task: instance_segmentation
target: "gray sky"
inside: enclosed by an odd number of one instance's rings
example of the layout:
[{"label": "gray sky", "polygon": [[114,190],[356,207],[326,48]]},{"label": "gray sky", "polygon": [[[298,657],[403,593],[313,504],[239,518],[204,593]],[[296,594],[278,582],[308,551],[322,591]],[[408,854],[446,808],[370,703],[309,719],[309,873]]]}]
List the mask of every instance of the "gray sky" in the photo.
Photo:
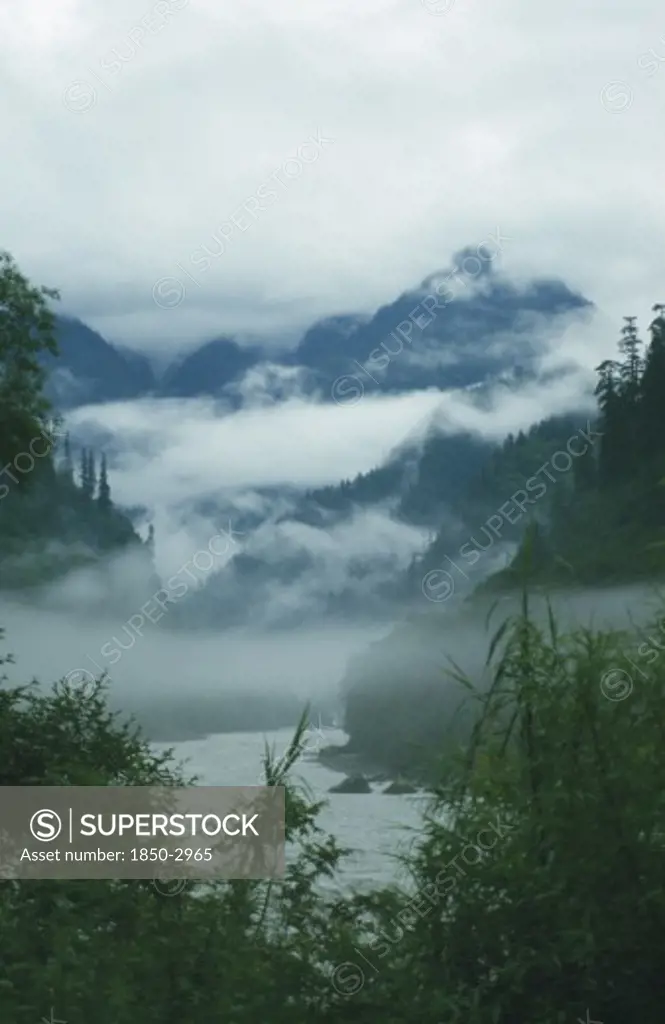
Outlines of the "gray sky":
[{"label": "gray sky", "polygon": [[[2,242],[38,282],[61,287],[64,309],[80,316],[111,339],[162,354],[225,331],[286,342],[318,316],[345,311],[370,311],[440,267],[464,244],[476,245],[498,230],[506,237],[502,267],[514,278],[534,275],[559,276],[599,305],[617,337],[623,312],[647,317],[651,303],[665,298],[660,263],[664,227],[662,111],[665,95],[665,13],[655,0],[544,4],[515,0],[489,5],[470,0],[172,0],[5,0],[0,11],[0,112],[6,155],[0,166]],[[225,249],[204,263],[202,245],[216,252]]]}]

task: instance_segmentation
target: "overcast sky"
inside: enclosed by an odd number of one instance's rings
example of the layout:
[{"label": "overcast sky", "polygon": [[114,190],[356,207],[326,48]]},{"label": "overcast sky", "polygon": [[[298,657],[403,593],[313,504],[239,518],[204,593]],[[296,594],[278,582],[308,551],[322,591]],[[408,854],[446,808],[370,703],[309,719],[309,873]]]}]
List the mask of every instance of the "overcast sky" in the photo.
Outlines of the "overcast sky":
[{"label": "overcast sky", "polygon": [[[647,316],[652,302],[665,299],[662,273],[665,64],[665,11],[656,0],[605,2],[505,0],[499,5],[466,0],[163,0],[4,0],[0,12],[0,114],[4,144],[0,196],[1,245],[9,249],[32,279],[61,288],[65,310],[80,316],[112,340],[162,353],[226,331],[289,342],[312,320],[329,313],[372,310],[448,262],[453,251],[502,232],[504,269],[512,276],[559,276],[594,301],[619,329],[623,312]],[[214,253],[205,265],[202,246]]]}]

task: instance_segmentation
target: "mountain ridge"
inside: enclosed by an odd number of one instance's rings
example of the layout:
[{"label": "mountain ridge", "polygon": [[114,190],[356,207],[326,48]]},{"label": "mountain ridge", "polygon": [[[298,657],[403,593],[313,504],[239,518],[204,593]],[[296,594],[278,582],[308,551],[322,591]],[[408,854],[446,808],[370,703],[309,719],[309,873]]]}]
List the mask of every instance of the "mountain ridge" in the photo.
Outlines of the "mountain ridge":
[{"label": "mountain ridge", "polygon": [[100,402],[129,400],[148,396],[178,398],[225,396],[236,406],[243,403],[237,389],[248,372],[261,365],[272,366],[286,374],[301,369],[298,385],[305,393],[336,404],[353,403],[368,390],[401,393],[433,387],[442,389],[470,387],[508,370],[521,376],[530,375],[542,351],[542,329],[559,323],[566,316],[582,316],[594,309],[593,303],[561,281],[543,278],[516,285],[489,264],[477,280],[462,283],[467,290],[440,303],[439,271],[370,314],[332,314],[311,324],[293,349],[276,353],[266,343],[240,344],[235,337],[221,334],[178,356],[158,375],[146,355],[125,346],[114,345],[75,316],[56,316],[59,357],[44,356],[49,375],[47,394],[57,407],[64,409]]}]

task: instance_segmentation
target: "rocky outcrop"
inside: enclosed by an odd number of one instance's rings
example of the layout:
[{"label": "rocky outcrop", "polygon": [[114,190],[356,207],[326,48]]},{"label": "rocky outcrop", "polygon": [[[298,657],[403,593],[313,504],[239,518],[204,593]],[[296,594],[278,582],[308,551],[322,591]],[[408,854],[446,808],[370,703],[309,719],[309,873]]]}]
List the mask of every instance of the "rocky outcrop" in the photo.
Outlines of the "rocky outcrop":
[{"label": "rocky outcrop", "polygon": [[363,794],[372,792],[371,787],[364,775],[352,775],[346,777],[342,782],[330,788],[329,792],[339,794]]},{"label": "rocky outcrop", "polygon": [[398,779],[390,783],[382,792],[388,795],[404,795],[417,793],[417,788],[411,784],[403,780]]}]

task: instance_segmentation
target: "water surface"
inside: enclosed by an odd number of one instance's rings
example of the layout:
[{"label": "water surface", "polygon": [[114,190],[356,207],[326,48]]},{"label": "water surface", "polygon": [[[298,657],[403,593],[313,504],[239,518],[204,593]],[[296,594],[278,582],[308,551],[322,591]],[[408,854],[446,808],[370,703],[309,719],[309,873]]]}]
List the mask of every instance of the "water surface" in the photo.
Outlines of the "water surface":
[{"label": "water surface", "polygon": [[[381,793],[388,783],[373,784],[371,794],[331,794],[327,791],[343,777],[319,763],[310,753],[292,770],[293,778],[308,786],[314,798],[328,800],[318,819],[320,827],[337,837],[339,844],[354,850],[342,863],[337,882],[343,890],[351,887],[366,891],[405,876],[394,856],[407,849],[418,833],[425,796],[391,796]],[[176,760],[186,762],[188,774],[197,775],[199,784],[233,786],[262,784],[262,758],[266,741],[273,746],[278,757],[286,750],[294,729],[284,729],[265,734],[253,732],[211,735],[205,738],[170,744],[154,744],[155,749],[161,751],[171,745]],[[321,746],[334,743],[342,745],[347,739],[346,734],[339,729],[323,729],[311,734]]]}]

